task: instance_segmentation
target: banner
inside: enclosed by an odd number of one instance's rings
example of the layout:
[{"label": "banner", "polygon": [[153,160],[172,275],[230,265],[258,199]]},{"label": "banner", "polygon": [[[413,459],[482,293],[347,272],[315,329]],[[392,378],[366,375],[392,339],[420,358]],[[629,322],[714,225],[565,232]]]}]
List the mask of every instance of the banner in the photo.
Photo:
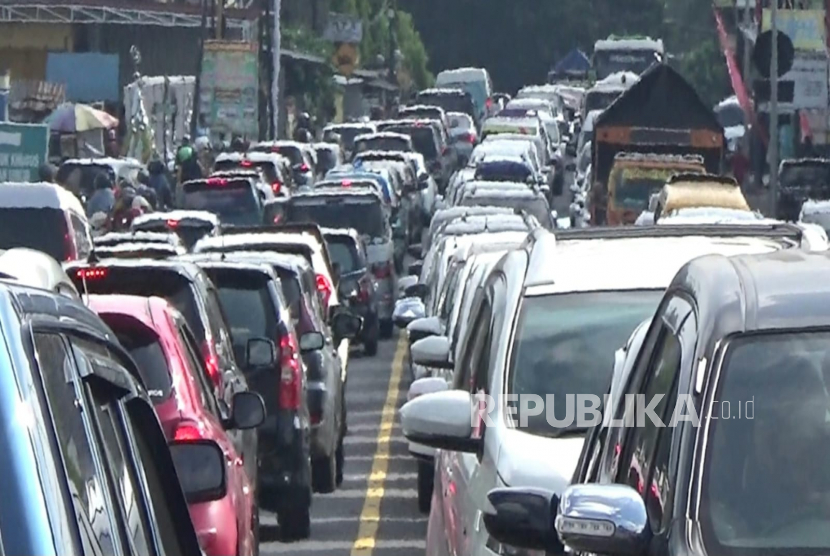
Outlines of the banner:
[{"label": "banner", "polygon": [[[819,52],[826,52],[826,38],[825,15],[824,10],[792,10],[778,9],[777,29],[787,34],[792,41],[796,50]],[[769,30],[771,26],[771,13],[769,9],[763,9],[762,31]]]},{"label": "banner", "polygon": [[228,141],[235,134],[253,139],[258,137],[258,91],[259,85],[257,44],[252,42],[232,41],[206,41],[200,85],[200,113],[214,138],[223,133]]},{"label": "banner", "polygon": [[344,43],[359,44],[362,40],[363,33],[362,20],[358,17],[343,14],[333,13],[329,13],[328,18],[328,23],[324,33],[324,39],[336,43]]},{"label": "banner", "polygon": [[35,124],[0,123],[0,182],[34,182],[38,180],[38,168],[47,161],[49,137],[48,125]]}]

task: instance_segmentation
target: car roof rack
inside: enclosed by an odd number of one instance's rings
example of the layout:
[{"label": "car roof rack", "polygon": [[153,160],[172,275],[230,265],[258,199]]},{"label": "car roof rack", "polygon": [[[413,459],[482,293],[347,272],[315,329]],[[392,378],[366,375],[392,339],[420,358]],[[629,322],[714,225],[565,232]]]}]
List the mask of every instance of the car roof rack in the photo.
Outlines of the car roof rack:
[{"label": "car roof rack", "polygon": [[553,232],[557,238],[562,240],[597,239],[624,239],[696,236],[715,237],[753,237],[788,240],[801,244],[803,240],[804,230],[798,226],[790,223],[780,223],[746,224],[671,224],[648,226],[622,226],[612,227],[608,226],[581,228],[555,229]]}]

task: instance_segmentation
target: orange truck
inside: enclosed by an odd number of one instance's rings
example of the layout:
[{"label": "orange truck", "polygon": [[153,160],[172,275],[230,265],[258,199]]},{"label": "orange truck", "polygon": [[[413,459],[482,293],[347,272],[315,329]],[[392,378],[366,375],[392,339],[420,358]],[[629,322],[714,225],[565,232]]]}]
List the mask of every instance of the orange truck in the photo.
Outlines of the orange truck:
[{"label": "orange truck", "polygon": [[607,183],[606,225],[633,225],[641,213],[647,209],[650,197],[661,190],[669,178],[676,174],[705,173],[704,159],[697,155],[669,155],[630,153],[621,153],[616,156]]}]

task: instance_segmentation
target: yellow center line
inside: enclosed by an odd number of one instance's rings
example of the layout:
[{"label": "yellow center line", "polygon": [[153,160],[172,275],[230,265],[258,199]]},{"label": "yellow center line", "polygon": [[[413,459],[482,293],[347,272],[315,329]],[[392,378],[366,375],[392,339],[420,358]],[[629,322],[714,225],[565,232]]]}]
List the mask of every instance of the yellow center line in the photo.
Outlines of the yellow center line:
[{"label": "yellow center line", "polygon": [[397,410],[397,404],[403,371],[403,363],[407,345],[406,335],[401,335],[397,345],[392,365],[386,399],[383,407],[380,427],[377,437],[377,445],[367,486],[366,495],[361,513],[358,534],[351,551],[351,556],[371,556],[374,547],[379,526],[381,501],[384,495],[384,486],[389,463],[390,434]]}]

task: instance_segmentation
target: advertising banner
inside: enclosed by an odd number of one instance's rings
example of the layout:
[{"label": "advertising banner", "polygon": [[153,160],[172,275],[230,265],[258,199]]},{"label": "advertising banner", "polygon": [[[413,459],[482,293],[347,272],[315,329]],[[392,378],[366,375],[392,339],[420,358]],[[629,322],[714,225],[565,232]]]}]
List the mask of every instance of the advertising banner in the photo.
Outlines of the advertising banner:
[{"label": "advertising banner", "polygon": [[[792,41],[796,50],[819,52],[826,52],[826,40],[825,15],[824,10],[791,10],[779,9],[777,29],[787,34]],[[770,30],[770,9],[763,9],[762,31]]]},{"label": "advertising banner", "polygon": [[206,41],[200,86],[200,112],[213,136],[225,133],[227,140],[234,134],[255,139],[258,135],[258,92],[259,84],[257,44],[252,42],[232,41]]}]

